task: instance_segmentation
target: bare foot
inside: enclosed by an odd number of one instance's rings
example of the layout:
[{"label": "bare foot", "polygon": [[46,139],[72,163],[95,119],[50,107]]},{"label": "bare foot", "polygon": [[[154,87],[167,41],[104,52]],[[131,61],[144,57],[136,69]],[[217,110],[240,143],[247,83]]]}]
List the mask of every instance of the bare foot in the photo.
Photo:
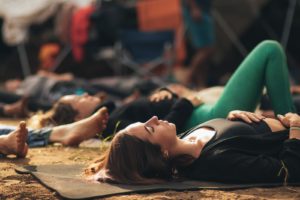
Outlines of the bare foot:
[{"label": "bare foot", "polygon": [[50,143],[51,142],[58,142],[64,144],[62,145],[71,146],[75,146],[79,144],[81,142],[85,140],[89,139],[93,137],[98,133],[102,131],[106,128],[106,126],[108,119],[108,112],[106,107],[102,107],[104,108],[99,109],[96,113],[91,116],[87,118],[70,124],[54,127],[49,138]]},{"label": "bare foot", "polygon": [[0,152],[3,154],[8,155],[12,155],[10,154],[16,155],[19,157],[25,157],[27,153],[28,149],[28,145],[26,143],[28,132],[27,127],[26,129],[26,124],[23,120],[19,125],[17,129],[11,132],[7,135],[1,136],[0,139]]}]

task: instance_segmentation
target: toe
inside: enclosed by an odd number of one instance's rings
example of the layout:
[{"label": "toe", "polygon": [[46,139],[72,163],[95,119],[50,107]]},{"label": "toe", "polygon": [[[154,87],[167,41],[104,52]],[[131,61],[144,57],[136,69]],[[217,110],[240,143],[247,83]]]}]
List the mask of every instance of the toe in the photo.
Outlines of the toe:
[{"label": "toe", "polygon": [[19,126],[21,129],[25,129],[26,127],[26,122],[25,121],[21,121],[19,125]]}]

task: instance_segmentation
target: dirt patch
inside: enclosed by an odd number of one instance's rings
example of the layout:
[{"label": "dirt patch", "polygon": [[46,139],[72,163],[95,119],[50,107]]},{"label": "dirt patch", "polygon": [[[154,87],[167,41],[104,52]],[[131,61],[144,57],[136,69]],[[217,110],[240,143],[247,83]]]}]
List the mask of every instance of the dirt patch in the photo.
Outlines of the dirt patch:
[{"label": "dirt patch", "polygon": [[[78,148],[51,147],[53,146],[45,148],[38,148],[30,149],[28,156],[24,159],[6,158],[0,160],[0,199],[61,199],[56,193],[44,187],[30,175],[23,175],[17,174],[14,170],[15,166],[30,165],[55,164],[76,164],[74,163],[85,164],[90,163],[93,159],[100,155],[99,149]],[[300,199],[300,187],[280,187],[278,188],[273,188],[269,189],[259,188],[239,190],[227,191],[203,190],[179,192],[171,191],[147,194],[120,195],[111,197],[104,199],[111,200],[119,199],[124,200],[144,200],[161,199],[165,200],[172,199],[187,199],[191,200],[196,199],[240,199],[244,200],[249,199]]]}]

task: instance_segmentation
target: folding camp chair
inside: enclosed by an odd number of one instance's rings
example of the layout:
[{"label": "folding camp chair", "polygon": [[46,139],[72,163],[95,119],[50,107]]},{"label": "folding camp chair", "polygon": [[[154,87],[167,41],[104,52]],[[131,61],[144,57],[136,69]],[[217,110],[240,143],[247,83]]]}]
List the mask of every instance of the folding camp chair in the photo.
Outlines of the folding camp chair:
[{"label": "folding camp chair", "polygon": [[161,66],[165,68],[162,78],[164,79],[168,78],[171,72],[171,68],[173,64],[175,58],[173,49],[174,37],[174,32],[172,31],[143,32],[137,30],[122,30],[120,33],[119,42],[117,42],[115,50],[116,52],[116,58],[121,66],[124,67],[124,66],[132,70],[136,74],[143,77],[150,76],[154,75],[153,71],[157,69],[161,70]]}]

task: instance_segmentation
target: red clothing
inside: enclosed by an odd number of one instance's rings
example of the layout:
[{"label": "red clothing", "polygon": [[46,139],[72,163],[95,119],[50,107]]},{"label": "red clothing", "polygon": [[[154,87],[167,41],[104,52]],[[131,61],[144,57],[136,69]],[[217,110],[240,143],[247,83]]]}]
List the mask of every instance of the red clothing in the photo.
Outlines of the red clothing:
[{"label": "red clothing", "polygon": [[88,39],[88,33],[90,25],[90,15],[95,11],[95,7],[93,6],[88,6],[86,7],[78,9],[80,10],[75,11],[73,17],[72,16],[71,29],[71,37],[72,51],[74,59],[79,62],[83,60],[84,56],[84,52],[83,47],[86,43]]}]

